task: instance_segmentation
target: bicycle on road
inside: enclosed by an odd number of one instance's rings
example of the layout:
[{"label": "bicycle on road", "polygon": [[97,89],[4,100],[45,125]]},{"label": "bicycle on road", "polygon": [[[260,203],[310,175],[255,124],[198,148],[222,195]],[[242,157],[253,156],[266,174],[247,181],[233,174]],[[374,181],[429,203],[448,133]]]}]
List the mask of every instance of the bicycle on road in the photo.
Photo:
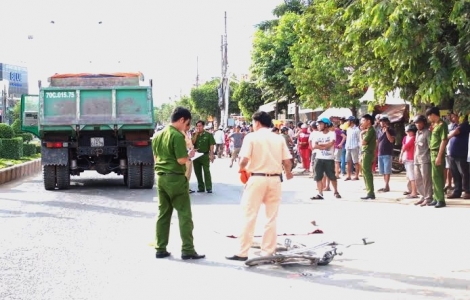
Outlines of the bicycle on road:
[{"label": "bicycle on road", "polygon": [[290,263],[309,262],[313,265],[324,266],[328,265],[333,260],[336,255],[341,255],[344,253],[340,250],[356,245],[366,245],[373,244],[375,241],[370,241],[366,238],[362,238],[362,243],[358,243],[345,245],[337,243],[333,241],[325,242],[312,246],[308,246],[304,244],[293,242],[290,238],[285,239],[283,247],[278,247],[273,255],[256,257],[248,260],[244,263],[248,266],[254,266],[270,264],[281,264]]}]

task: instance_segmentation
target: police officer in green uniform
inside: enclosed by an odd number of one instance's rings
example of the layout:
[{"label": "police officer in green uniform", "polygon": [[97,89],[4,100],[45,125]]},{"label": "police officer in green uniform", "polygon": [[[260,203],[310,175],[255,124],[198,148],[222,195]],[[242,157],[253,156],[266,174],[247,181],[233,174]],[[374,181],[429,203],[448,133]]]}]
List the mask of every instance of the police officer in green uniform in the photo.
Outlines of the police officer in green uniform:
[{"label": "police officer in green uniform", "polygon": [[205,257],[205,255],[200,255],[195,251],[193,241],[193,228],[192,213],[190,203],[189,188],[189,184],[185,174],[186,166],[186,162],[194,156],[195,150],[188,151],[186,145],[185,138],[182,132],[188,127],[191,120],[191,113],[186,109],[178,106],[173,112],[171,118],[172,124],[161,131],[156,135],[152,142],[152,147],[155,158],[155,170],[158,176],[157,183],[159,203],[159,212],[156,224],[156,258],[164,258],[171,255],[166,248],[169,240],[169,236],[172,213],[174,208],[178,213],[179,225],[182,242],[182,259],[200,259]]},{"label": "police officer in green uniform", "polygon": [[193,135],[192,140],[194,147],[199,152],[204,154],[193,161],[193,166],[194,172],[196,176],[198,184],[198,192],[203,192],[212,193],[212,185],[210,169],[210,164],[214,159],[214,147],[216,143],[214,138],[212,134],[208,132],[204,129],[205,122],[200,120],[196,124],[196,133]]},{"label": "police officer in green uniform", "polygon": [[427,205],[437,208],[446,207],[444,188],[445,184],[444,174],[446,149],[448,134],[448,126],[440,117],[440,112],[438,107],[431,107],[426,112],[426,116],[432,124],[432,131],[429,145],[431,156],[431,168],[433,187],[433,201]]},{"label": "police officer in green uniform", "polygon": [[365,129],[362,139],[362,171],[367,193],[366,197],[361,197],[361,199],[366,200],[371,199],[375,199],[374,185],[373,180],[372,168],[371,167],[375,158],[375,153],[377,140],[376,131],[373,126],[374,118],[369,114],[367,114],[362,117],[362,124]]}]

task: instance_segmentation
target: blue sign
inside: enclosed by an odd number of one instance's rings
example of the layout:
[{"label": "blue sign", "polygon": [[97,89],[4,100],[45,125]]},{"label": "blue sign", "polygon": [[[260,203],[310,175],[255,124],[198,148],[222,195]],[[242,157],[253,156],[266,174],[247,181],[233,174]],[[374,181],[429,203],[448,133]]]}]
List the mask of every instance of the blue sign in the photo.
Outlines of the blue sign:
[{"label": "blue sign", "polygon": [[21,78],[21,73],[10,72],[10,81],[16,82],[20,82],[22,81]]}]

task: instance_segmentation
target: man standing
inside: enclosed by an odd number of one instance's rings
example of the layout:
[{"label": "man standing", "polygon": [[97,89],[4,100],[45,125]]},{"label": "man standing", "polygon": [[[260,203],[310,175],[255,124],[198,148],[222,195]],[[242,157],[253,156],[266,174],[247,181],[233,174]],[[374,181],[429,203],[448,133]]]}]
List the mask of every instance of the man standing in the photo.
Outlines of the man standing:
[{"label": "man standing", "polygon": [[370,114],[366,114],[361,118],[361,123],[365,131],[361,144],[362,144],[362,172],[365,184],[367,194],[365,197],[361,197],[362,200],[374,200],[375,198],[374,186],[372,169],[367,166],[370,166],[375,158],[375,153],[377,140],[375,128],[374,130],[373,125],[373,118]]},{"label": "man standing", "polygon": [[394,129],[390,125],[390,121],[388,117],[383,114],[379,119],[382,130],[378,134],[377,138],[378,142],[378,155],[379,173],[384,176],[385,187],[378,190],[380,192],[389,192],[390,190],[389,184],[392,171],[392,157],[394,149],[395,138],[396,134]]},{"label": "man standing", "polygon": [[450,168],[454,182],[454,189],[451,195],[447,197],[448,199],[459,198],[462,196],[462,192],[464,192],[463,197],[465,199],[470,199],[469,170],[467,161],[468,143],[470,128],[467,117],[463,122],[459,124],[459,117],[455,112],[450,115],[452,123],[457,124],[457,127],[449,133],[448,137],[449,141],[449,150],[448,157],[449,155]]},{"label": "man standing", "polygon": [[198,255],[194,248],[192,231],[194,227],[192,217],[190,202],[188,181],[185,176],[186,162],[195,154],[194,149],[188,152],[183,132],[187,129],[191,120],[191,113],[186,109],[178,106],[173,112],[171,118],[172,124],[157,134],[152,143],[152,147],[155,158],[155,169],[158,176],[157,182],[159,203],[159,212],[156,224],[156,258],[164,258],[171,255],[166,248],[168,244],[171,219],[174,207],[178,213],[179,225],[182,242],[182,259],[200,259],[205,257],[205,255]]},{"label": "man standing", "polygon": [[448,134],[448,126],[441,120],[439,108],[433,107],[426,110],[427,119],[431,122],[433,127],[430,140],[430,148],[432,172],[433,192],[433,200],[429,205],[437,208],[441,208],[446,206],[444,195],[444,189],[445,181],[444,177],[446,149]]},{"label": "man standing", "polygon": [[360,145],[360,131],[359,127],[355,124],[355,117],[351,116],[348,119],[349,124],[348,128],[346,132],[346,139],[345,146],[346,150],[347,172],[347,176],[345,179],[345,181],[351,180],[352,170],[352,163],[355,167],[355,176],[352,180],[359,180],[360,164],[359,165]]},{"label": "man standing", "polygon": [[341,166],[341,162],[344,145],[346,141],[346,136],[344,132],[340,127],[340,124],[335,124],[335,129],[334,131],[336,136],[335,141],[335,154],[334,152],[335,160],[335,173],[338,180],[340,178]]},{"label": "man standing", "polygon": [[237,159],[241,148],[244,136],[241,132],[240,134],[240,126],[236,126],[235,129],[235,131],[229,135],[229,138],[233,144],[233,151],[231,155],[231,160],[230,169],[233,165],[233,162]]},{"label": "man standing", "polygon": [[424,206],[431,203],[433,199],[432,191],[431,168],[430,141],[431,133],[427,127],[426,129],[427,121],[425,115],[419,115],[415,117],[414,122],[418,130],[416,134],[415,143],[414,167],[415,181],[419,195],[421,195],[421,199],[414,204]]},{"label": "man standing", "polygon": [[210,163],[214,161],[214,146],[216,143],[214,139],[213,135],[204,130],[205,121],[199,120],[196,124],[196,131],[192,138],[193,145],[197,151],[203,154],[203,155],[194,160],[193,163],[194,172],[196,176],[198,183],[198,192],[203,192],[212,193],[212,185],[210,169]]},{"label": "man standing", "polygon": [[314,166],[314,179],[317,183],[318,194],[316,196],[309,198],[312,200],[323,200],[323,190],[324,192],[323,179],[325,174],[333,186],[335,198],[341,198],[337,188],[337,180],[335,172],[334,152],[336,136],[335,132],[330,130],[331,122],[328,118],[323,118],[317,122],[318,129],[318,133],[316,134],[314,142],[312,146],[314,150],[317,150]]},{"label": "man standing", "polygon": [[224,142],[224,135],[223,128],[221,125],[216,132],[214,134],[214,138],[216,145],[216,147],[214,155],[216,154],[220,159],[222,157]]},{"label": "man standing", "polygon": [[242,198],[242,204],[245,216],[245,224],[240,239],[240,248],[237,254],[226,258],[230,260],[246,261],[248,257],[248,252],[252,245],[253,235],[258,214],[261,204],[265,205],[267,221],[261,244],[261,250],[263,255],[270,255],[275,252],[277,241],[276,220],[281,198],[281,177],[283,166],[287,180],[294,178],[291,172],[291,156],[286,145],[284,138],[270,132],[271,118],[266,112],[256,112],[253,116],[253,123],[254,133],[247,135],[244,140],[240,153],[241,160],[239,164],[241,171],[248,171],[251,175],[245,186]]}]

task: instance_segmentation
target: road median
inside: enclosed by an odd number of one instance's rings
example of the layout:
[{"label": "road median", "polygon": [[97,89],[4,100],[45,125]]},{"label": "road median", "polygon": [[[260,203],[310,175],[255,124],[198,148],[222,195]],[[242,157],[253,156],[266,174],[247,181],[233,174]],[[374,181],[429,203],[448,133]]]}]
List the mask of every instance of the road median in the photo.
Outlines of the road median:
[{"label": "road median", "polygon": [[39,158],[34,160],[19,164],[9,167],[0,169],[0,185],[19,179],[23,177],[33,175],[40,172],[42,170],[41,159]]}]

